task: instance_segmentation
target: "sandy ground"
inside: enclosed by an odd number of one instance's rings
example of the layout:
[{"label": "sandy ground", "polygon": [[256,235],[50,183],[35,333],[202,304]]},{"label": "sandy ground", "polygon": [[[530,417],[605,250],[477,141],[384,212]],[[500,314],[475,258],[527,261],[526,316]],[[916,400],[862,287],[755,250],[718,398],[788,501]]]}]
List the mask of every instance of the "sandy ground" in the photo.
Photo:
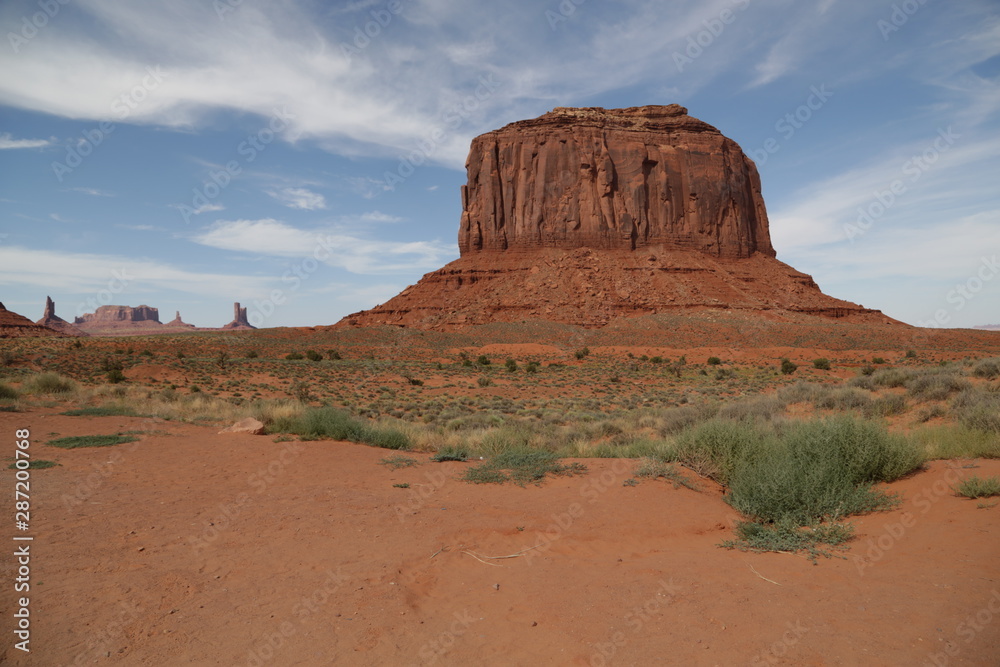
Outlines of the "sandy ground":
[{"label": "sandy ground", "polygon": [[[845,559],[808,560],[791,554],[752,554],[718,548],[736,517],[717,487],[700,479],[700,493],[659,480],[626,487],[634,462],[586,459],[589,473],[529,487],[471,485],[456,479],[467,463],[433,463],[418,453],[419,466],[392,471],[379,462],[397,453],[335,441],[275,443],[271,436],[219,435],[216,428],[120,417],[78,418],[58,416],[51,410],[0,414],[0,429],[11,457],[15,429],[30,428],[32,458],[56,460],[61,467],[31,471],[31,531],[6,533],[30,536],[30,594],[12,592],[16,569],[10,540],[2,561],[4,585],[0,598],[1,662],[12,665],[755,665],[1000,665],[1000,505],[954,497],[948,488],[958,477],[1000,475],[1000,461],[939,462],[891,487],[905,499],[898,510],[851,519],[858,535]],[[44,444],[57,435],[102,434],[134,429],[151,430],[138,442],[110,448],[63,450]],[[15,599],[30,595],[30,655],[13,648]],[[12,522],[14,473],[4,466],[0,479]]]}]

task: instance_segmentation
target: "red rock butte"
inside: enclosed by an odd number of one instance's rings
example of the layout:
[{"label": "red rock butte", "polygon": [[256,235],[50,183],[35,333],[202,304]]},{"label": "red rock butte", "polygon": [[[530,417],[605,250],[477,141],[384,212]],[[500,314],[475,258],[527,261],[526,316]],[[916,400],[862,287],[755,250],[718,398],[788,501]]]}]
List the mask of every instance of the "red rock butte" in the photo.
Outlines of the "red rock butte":
[{"label": "red rock butte", "polygon": [[458,239],[461,258],[421,279],[385,304],[344,318],[338,326],[396,325],[443,330],[498,321],[547,320],[592,327],[600,327],[619,317],[710,308],[768,312],[770,317],[808,315],[885,323],[895,322],[881,313],[825,295],[810,277],[775,259],[757,168],[736,143],[710,125],[688,115],[685,108],[676,104],[618,109],[561,107],[532,120],[519,121],[473,139],[466,165],[469,181],[462,188],[462,211]]}]

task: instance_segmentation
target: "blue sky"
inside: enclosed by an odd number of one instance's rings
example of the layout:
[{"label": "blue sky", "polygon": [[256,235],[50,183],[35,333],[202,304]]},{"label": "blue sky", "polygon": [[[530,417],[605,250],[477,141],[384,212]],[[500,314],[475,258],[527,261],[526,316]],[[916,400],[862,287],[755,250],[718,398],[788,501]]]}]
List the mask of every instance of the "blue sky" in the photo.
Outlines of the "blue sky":
[{"label": "blue sky", "polygon": [[992,0],[819,1],[751,0],[672,2],[381,0],[348,2],[224,0],[121,2],[112,0],[14,0],[0,4],[0,298],[9,308],[36,320],[49,294],[65,319],[107,304],[158,306],[164,322],[179,309],[187,322],[218,327],[230,319],[233,300],[248,306],[252,322],[262,326],[321,325],[377,304],[458,256],[456,240],[468,142],[477,134],[563,106],[617,107],[677,103],[737,141],[758,164],[778,258],[813,276],[825,291],[914,324],[965,326],[1000,322],[1000,5]]}]

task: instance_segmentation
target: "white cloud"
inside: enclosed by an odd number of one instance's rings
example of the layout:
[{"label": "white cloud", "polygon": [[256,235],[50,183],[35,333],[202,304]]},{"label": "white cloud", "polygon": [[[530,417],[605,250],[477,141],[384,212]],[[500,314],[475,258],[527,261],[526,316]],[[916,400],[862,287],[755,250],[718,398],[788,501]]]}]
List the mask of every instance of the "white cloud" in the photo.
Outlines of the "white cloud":
[{"label": "white cloud", "polygon": [[252,276],[190,271],[152,259],[84,253],[71,253],[14,246],[0,245],[0,285],[31,285],[69,294],[87,295],[109,290],[109,285],[115,288],[114,296],[126,303],[130,297],[153,289],[174,290],[207,296],[231,295],[236,298],[264,297],[267,293],[274,279]]},{"label": "white cloud", "polygon": [[424,241],[406,242],[371,240],[330,229],[305,231],[274,219],[219,221],[192,239],[196,243],[216,248],[247,253],[293,258],[313,257],[326,264],[359,274],[389,273],[436,269],[456,255],[455,247],[436,241]]},{"label": "white cloud", "polygon": [[91,196],[106,197],[112,197],[116,196],[112,193],[93,188],[81,187],[75,187],[68,189],[71,191],[89,195]]},{"label": "white cloud", "polygon": [[390,223],[395,223],[405,220],[401,217],[383,213],[378,211],[366,212],[360,216],[360,220],[367,222]]},{"label": "white cloud", "polygon": [[290,208],[310,211],[326,209],[327,205],[324,196],[304,188],[284,188],[277,191],[267,191],[268,195],[276,199],[284,205]]},{"label": "white cloud", "polygon": [[76,220],[65,218],[61,216],[57,213],[50,213],[49,218],[57,222],[64,223],[73,223],[77,222]]},{"label": "white cloud", "polygon": [[0,150],[24,149],[44,147],[48,146],[52,144],[51,140],[35,139],[14,139],[11,133],[0,133]]}]

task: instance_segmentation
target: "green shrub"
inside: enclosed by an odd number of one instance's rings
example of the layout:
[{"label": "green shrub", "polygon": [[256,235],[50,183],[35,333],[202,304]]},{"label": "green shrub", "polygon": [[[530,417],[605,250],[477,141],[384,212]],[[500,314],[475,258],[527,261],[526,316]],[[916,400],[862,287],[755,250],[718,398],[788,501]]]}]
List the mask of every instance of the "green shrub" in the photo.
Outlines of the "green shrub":
[{"label": "green shrub", "polygon": [[505,362],[505,366],[507,371],[512,373],[518,371],[518,366],[517,362],[513,359],[508,358]]},{"label": "green shrub", "polygon": [[923,371],[911,376],[905,383],[908,393],[915,398],[926,400],[944,400],[953,394],[971,389],[971,383],[953,372],[939,371]]},{"label": "green shrub", "polygon": [[137,414],[132,408],[120,405],[106,405],[104,406],[94,406],[68,410],[61,413],[66,416],[136,416]]},{"label": "green shrub", "polygon": [[755,423],[750,421],[736,421],[719,418],[714,418],[683,431],[677,438],[675,453],[677,460],[696,472],[717,481],[727,486],[735,469],[763,453],[770,445],[771,436]]},{"label": "green shrub", "polygon": [[805,525],[827,518],[837,518],[891,507],[896,501],[883,491],[873,488],[874,483],[891,481],[921,466],[922,457],[918,449],[901,436],[891,435],[877,424],[848,417],[836,418],[790,425],[777,444],[737,466],[730,472],[728,503],[744,514],[760,521],[773,522],[786,520]]},{"label": "green shrub", "polygon": [[915,359],[917,358],[917,354],[914,350],[910,349],[908,350],[907,350],[905,354],[905,358],[910,359]]},{"label": "green shrub", "polygon": [[859,369],[862,376],[872,376],[875,372],[875,368],[869,364],[867,364]]},{"label": "green shrub", "polygon": [[300,360],[304,359],[304,355],[298,352],[291,352],[285,356],[285,360]]},{"label": "green shrub", "polygon": [[330,349],[327,353],[327,357],[332,360],[342,360],[342,355],[338,350],[334,349]]},{"label": "green shrub", "polygon": [[662,478],[671,482],[674,488],[683,486],[699,492],[700,488],[680,473],[675,466],[663,461],[651,458],[645,458],[633,473],[635,477],[654,479]]},{"label": "green shrub", "polygon": [[775,523],[741,522],[735,526],[736,539],[723,542],[720,546],[725,548],[759,552],[771,551],[780,552],[807,551],[810,560],[815,561],[819,554],[829,558],[833,552],[825,547],[831,547],[840,550],[846,542],[853,538],[853,526],[839,524],[819,524],[803,527],[791,520],[783,520]]},{"label": "green shrub", "polygon": [[399,455],[391,457],[384,458],[379,462],[382,464],[393,470],[410,467],[414,467],[418,464],[417,460],[410,457]]},{"label": "green shrub", "polygon": [[659,356],[654,356],[650,358],[650,362],[654,364],[660,364],[664,363],[664,361],[663,357]]},{"label": "green shrub", "polygon": [[249,350],[246,355],[247,360],[248,359],[255,359],[259,357],[259,353],[255,350]]},{"label": "green shrub", "polygon": [[785,357],[781,362],[780,370],[782,374],[789,375],[793,373],[797,370],[798,366]]},{"label": "green shrub", "polygon": [[492,379],[484,375],[477,378],[477,384],[481,387],[487,387],[493,385]]},{"label": "green shrub", "polygon": [[459,445],[450,445],[440,448],[436,454],[430,458],[434,462],[454,461],[464,462],[468,460],[470,453],[467,447]]},{"label": "green shrub", "polygon": [[309,360],[314,362],[318,362],[323,360],[323,356],[318,352],[314,350],[307,350],[305,353],[305,357]]},{"label": "green shrub", "polygon": [[712,356],[707,359],[707,364],[710,365],[720,365],[722,362],[720,358],[716,356]]},{"label": "green shrub", "polygon": [[537,373],[539,368],[539,362],[535,361],[531,361],[527,364],[525,369],[527,373]]},{"label": "green shrub", "polygon": [[464,479],[474,483],[501,483],[512,480],[522,487],[530,482],[538,484],[548,475],[575,475],[586,471],[585,467],[578,463],[566,465],[561,463],[558,457],[553,452],[522,447],[501,452],[485,463],[467,470]]},{"label": "green shrub", "polygon": [[877,417],[882,418],[900,414],[906,412],[907,406],[905,398],[900,395],[893,394],[880,397],[872,401],[864,408],[863,413],[866,417],[871,418]]},{"label": "green shrub", "polygon": [[115,434],[117,435],[103,435],[75,436],[59,438],[48,442],[47,444],[57,447],[67,449],[114,446],[120,444],[136,441],[136,437],[128,435]]},{"label": "green shrub", "polygon": [[982,360],[977,363],[973,370],[973,376],[992,380],[1000,376],[1000,358],[994,358],[992,359]]},{"label": "green shrub", "polygon": [[576,359],[581,360],[588,356],[590,353],[589,347],[584,347],[574,351],[574,355]]},{"label": "green shrub", "polygon": [[958,495],[973,499],[1000,495],[1000,478],[996,477],[984,478],[980,478],[976,476],[972,476],[961,482],[953,489]]},{"label": "green shrub", "polygon": [[817,408],[845,411],[852,410],[864,410],[868,409],[872,402],[872,398],[867,394],[860,390],[850,387],[842,387],[833,390],[818,399],[815,404]]},{"label": "green shrub", "polygon": [[64,394],[73,391],[75,387],[75,383],[71,380],[53,372],[46,372],[29,378],[22,384],[22,391],[25,393],[39,395]]},{"label": "green shrub", "polygon": [[483,354],[477,358],[476,363],[481,366],[487,366],[491,364],[491,361],[487,355]]},{"label": "green shrub", "polygon": [[[32,459],[28,464],[28,469],[34,470],[37,469],[46,469],[58,466],[59,464],[53,461],[38,459]],[[16,462],[11,464],[7,467],[10,469],[16,469]]]},{"label": "green shrub", "polygon": [[875,357],[871,360],[873,364],[885,364],[886,362],[885,358],[879,357]]},{"label": "green shrub", "polygon": [[0,400],[13,400],[17,399],[19,395],[17,390],[4,383],[0,383]]},{"label": "green shrub", "polygon": [[813,360],[813,365],[815,369],[822,370],[831,370],[831,364],[827,358],[818,358]]},{"label": "green shrub", "polygon": [[367,444],[388,449],[400,450],[410,448],[410,440],[406,434],[396,429],[366,422],[334,408],[322,407],[307,410],[298,417],[273,423],[269,430],[273,432],[281,432],[299,435],[304,440],[324,439],[343,440]]}]

